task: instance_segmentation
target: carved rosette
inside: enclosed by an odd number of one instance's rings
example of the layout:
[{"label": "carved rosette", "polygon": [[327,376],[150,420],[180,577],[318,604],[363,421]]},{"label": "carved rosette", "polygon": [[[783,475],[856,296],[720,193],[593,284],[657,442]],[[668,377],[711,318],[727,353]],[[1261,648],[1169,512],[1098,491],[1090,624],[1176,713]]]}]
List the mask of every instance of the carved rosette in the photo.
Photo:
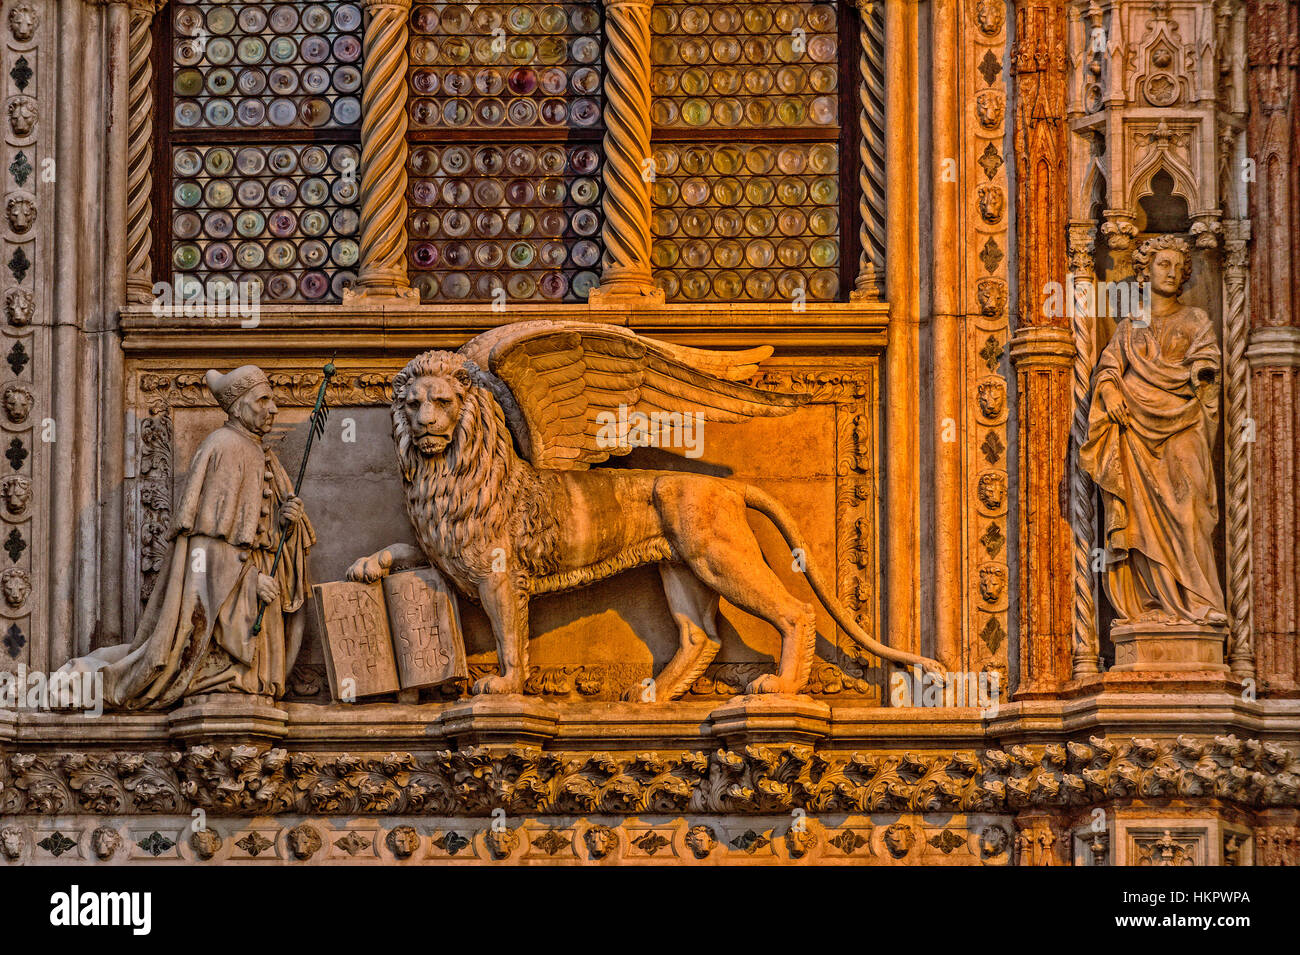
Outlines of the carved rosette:
[{"label": "carved rosette", "polygon": [[603,239],[606,251],[600,287],[593,291],[590,301],[597,302],[612,296],[643,296],[662,300],[662,293],[655,289],[651,276],[651,178],[645,172],[650,154],[650,25],[651,3],[647,0],[606,0],[606,18],[604,176]]},{"label": "carved rosette", "polygon": [[1252,625],[1251,482],[1250,451],[1255,425],[1250,419],[1249,367],[1246,356],[1248,318],[1246,312],[1248,267],[1246,247],[1249,236],[1249,220],[1227,222],[1223,276],[1224,314],[1223,398],[1225,413],[1225,482],[1227,546],[1227,597],[1229,616],[1228,661],[1234,676],[1253,679],[1255,675],[1255,658]]},{"label": "carved rosette", "polygon": [[408,21],[411,0],[362,0],[367,16],[363,46],[363,77],[360,157],[360,231],[358,276],[355,287],[343,296],[347,302],[370,298],[418,300],[418,291],[410,286],[406,258],[407,117]]},{"label": "carved rosette", "polygon": [[32,591],[43,583],[35,574],[36,519],[46,508],[39,498],[37,455],[45,461],[47,444],[36,441],[36,430],[49,412],[42,407],[36,343],[41,314],[35,262],[42,230],[42,205],[49,187],[41,187],[40,157],[49,153],[40,138],[40,77],[36,69],[50,9],[28,0],[7,4],[3,15],[5,99],[8,105],[0,171],[5,185],[0,205],[4,220],[0,244],[0,286],[3,290],[5,321],[0,339],[0,451],[5,457],[0,463],[0,582],[0,670],[13,663],[31,662],[31,639],[35,623],[32,612],[38,601]]},{"label": "carved rosette", "polygon": [[884,277],[885,236],[884,101],[884,36],[882,4],[876,0],[855,0],[858,13],[859,57],[858,61],[859,189],[859,268],[851,298],[856,301],[879,301]]}]

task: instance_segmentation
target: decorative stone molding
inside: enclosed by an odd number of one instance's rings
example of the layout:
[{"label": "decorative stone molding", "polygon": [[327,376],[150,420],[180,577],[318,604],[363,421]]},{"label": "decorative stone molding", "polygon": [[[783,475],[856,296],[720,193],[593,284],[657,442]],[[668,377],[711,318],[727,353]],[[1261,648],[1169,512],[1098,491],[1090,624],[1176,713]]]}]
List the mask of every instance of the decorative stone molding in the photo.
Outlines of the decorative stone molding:
[{"label": "decorative stone molding", "polygon": [[[1092,566],[1093,533],[1096,520],[1093,485],[1072,452],[1068,463],[1070,510],[1073,539],[1073,678],[1086,678],[1099,672],[1099,652]],[[1086,440],[1091,393],[1092,370],[1095,362],[1094,331],[1087,303],[1094,298],[1095,279],[1092,255],[1096,238],[1096,227],[1091,221],[1070,223],[1068,249],[1075,301],[1071,329],[1075,349],[1072,386],[1073,413],[1070,436],[1072,450],[1081,447]]]},{"label": "decorative stone molding", "polygon": [[361,0],[367,15],[363,44],[362,118],[360,152],[360,230],[358,276],[354,288],[345,291],[344,302],[352,304],[399,299],[418,301],[419,291],[410,286],[407,264],[406,207],[407,166],[408,24],[411,0]]},{"label": "decorative stone molding", "polygon": [[588,300],[591,304],[630,299],[662,304],[665,293],[654,286],[651,275],[651,182],[645,171],[650,152],[651,0],[606,0],[605,106],[603,239],[605,248],[604,266],[599,286],[591,292]]},{"label": "decorative stone molding", "polygon": [[604,813],[620,816],[647,813],[849,813],[999,813],[1075,809],[1118,799],[1219,799],[1247,809],[1293,809],[1300,805],[1300,759],[1274,743],[1228,736],[1206,741],[1184,736],[1172,741],[1106,739],[937,755],[818,752],[806,745],[746,746],[739,751],[643,753],[616,751],[579,755],[480,748],[424,754],[291,752],[281,748],[193,746],[185,750],[7,754],[0,762],[0,807],[6,815],[129,814],[186,814],[196,808],[222,815],[490,815],[495,808],[517,816]]}]

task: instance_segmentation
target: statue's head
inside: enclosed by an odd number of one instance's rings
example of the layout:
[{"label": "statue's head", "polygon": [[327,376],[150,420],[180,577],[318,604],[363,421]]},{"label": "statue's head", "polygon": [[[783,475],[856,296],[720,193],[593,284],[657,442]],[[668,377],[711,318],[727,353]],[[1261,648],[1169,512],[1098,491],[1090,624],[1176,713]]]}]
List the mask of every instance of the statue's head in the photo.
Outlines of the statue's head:
[{"label": "statue's head", "polygon": [[266,435],[271,429],[278,411],[269,381],[263,371],[255,365],[244,365],[224,375],[210,369],[205,376],[206,383],[227,415],[229,420],[236,422],[253,434]]},{"label": "statue's head", "polygon": [[392,410],[395,434],[398,443],[399,455],[403,457],[412,450],[427,459],[441,455],[453,441],[470,391],[476,366],[460,355],[443,351],[428,351],[414,358],[394,379]]},{"label": "statue's head", "polygon": [[1186,241],[1174,235],[1163,235],[1147,240],[1133,253],[1134,274],[1135,280],[1140,283],[1150,281],[1155,294],[1167,297],[1178,297],[1191,275],[1190,247]]}]

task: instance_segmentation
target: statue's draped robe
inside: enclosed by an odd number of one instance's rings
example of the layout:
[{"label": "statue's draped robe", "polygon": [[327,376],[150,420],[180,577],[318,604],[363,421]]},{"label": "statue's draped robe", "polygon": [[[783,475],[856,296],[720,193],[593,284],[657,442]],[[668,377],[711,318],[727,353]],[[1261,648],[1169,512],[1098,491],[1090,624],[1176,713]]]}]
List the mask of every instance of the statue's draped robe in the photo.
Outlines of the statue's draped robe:
[{"label": "statue's draped robe", "polygon": [[[1199,309],[1184,307],[1178,312],[1155,318],[1150,326],[1122,319],[1096,367],[1087,441],[1079,451],[1079,463],[1101,489],[1105,512],[1106,592],[1119,614],[1131,623],[1143,617],[1205,623],[1209,614],[1223,614],[1224,601],[1216,570],[1213,537],[1218,520],[1217,497],[1211,452],[1218,434],[1217,401],[1209,406],[1198,397],[1195,377],[1208,368],[1218,379],[1219,349],[1207,315]],[[1127,403],[1130,427],[1122,428],[1110,419],[1099,395],[1111,385]]]},{"label": "statue's draped robe", "polygon": [[289,527],[277,575],[281,597],[267,607],[257,638],[250,633],[258,611],[257,574],[270,574],[278,537],[276,524],[279,507],[292,492],[292,484],[275,455],[237,424],[229,422],[205,438],[195,455],[169,531],[170,547],[132,644],[102,649],[76,664],[103,668],[106,703],[124,708],[163,708],[191,694],[226,691],[282,696],[288,674],[300,647],[306,622],[307,552],[316,540],[306,516]]}]

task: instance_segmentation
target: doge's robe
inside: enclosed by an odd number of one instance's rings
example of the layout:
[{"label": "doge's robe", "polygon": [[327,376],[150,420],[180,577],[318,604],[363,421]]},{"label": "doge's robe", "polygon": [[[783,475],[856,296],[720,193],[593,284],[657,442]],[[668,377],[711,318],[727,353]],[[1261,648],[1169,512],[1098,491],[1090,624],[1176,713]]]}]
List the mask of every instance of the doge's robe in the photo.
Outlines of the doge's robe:
[{"label": "doge's robe", "polygon": [[[1224,601],[1214,558],[1214,531],[1218,521],[1217,494],[1211,453],[1218,436],[1218,402],[1203,401],[1197,391],[1197,376],[1208,369],[1218,380],[1219,350],[1209,319],[1202,310],[1184,306],[1179,312],[1156,318],[1149,326],[1122,319],[1100,358],[1094,377],[1087,441],[1079,451],[1079,463],[1101,489],[1105,515],[1106,591],[1114,607],[1127,621],[1155,620],[1222,623]],[[1112,386],[1127,403],[1130,425],[1124,429],[1110,420],[1099,394]]]},{"label": "doge's robe", "polygon": [[250,633],[258,611],[257,575],[270,573],[278,537],[276,524],[279,507],[292,492],[292,484],[276,456],[239,425],[229,421],[206,438],[197,451],[173,515],[169,549],[132,643],[103,649],[68,665],[65,669],[103,669],[106,703],[127,709],[166,708],[186,696],[213,691],[283,696],[287,676],[300,648],[306,622],[307,552],[316,540],[307,516],[290,526],[277,574],[281,597],[266,608],[260,633],[255,637]]}]

